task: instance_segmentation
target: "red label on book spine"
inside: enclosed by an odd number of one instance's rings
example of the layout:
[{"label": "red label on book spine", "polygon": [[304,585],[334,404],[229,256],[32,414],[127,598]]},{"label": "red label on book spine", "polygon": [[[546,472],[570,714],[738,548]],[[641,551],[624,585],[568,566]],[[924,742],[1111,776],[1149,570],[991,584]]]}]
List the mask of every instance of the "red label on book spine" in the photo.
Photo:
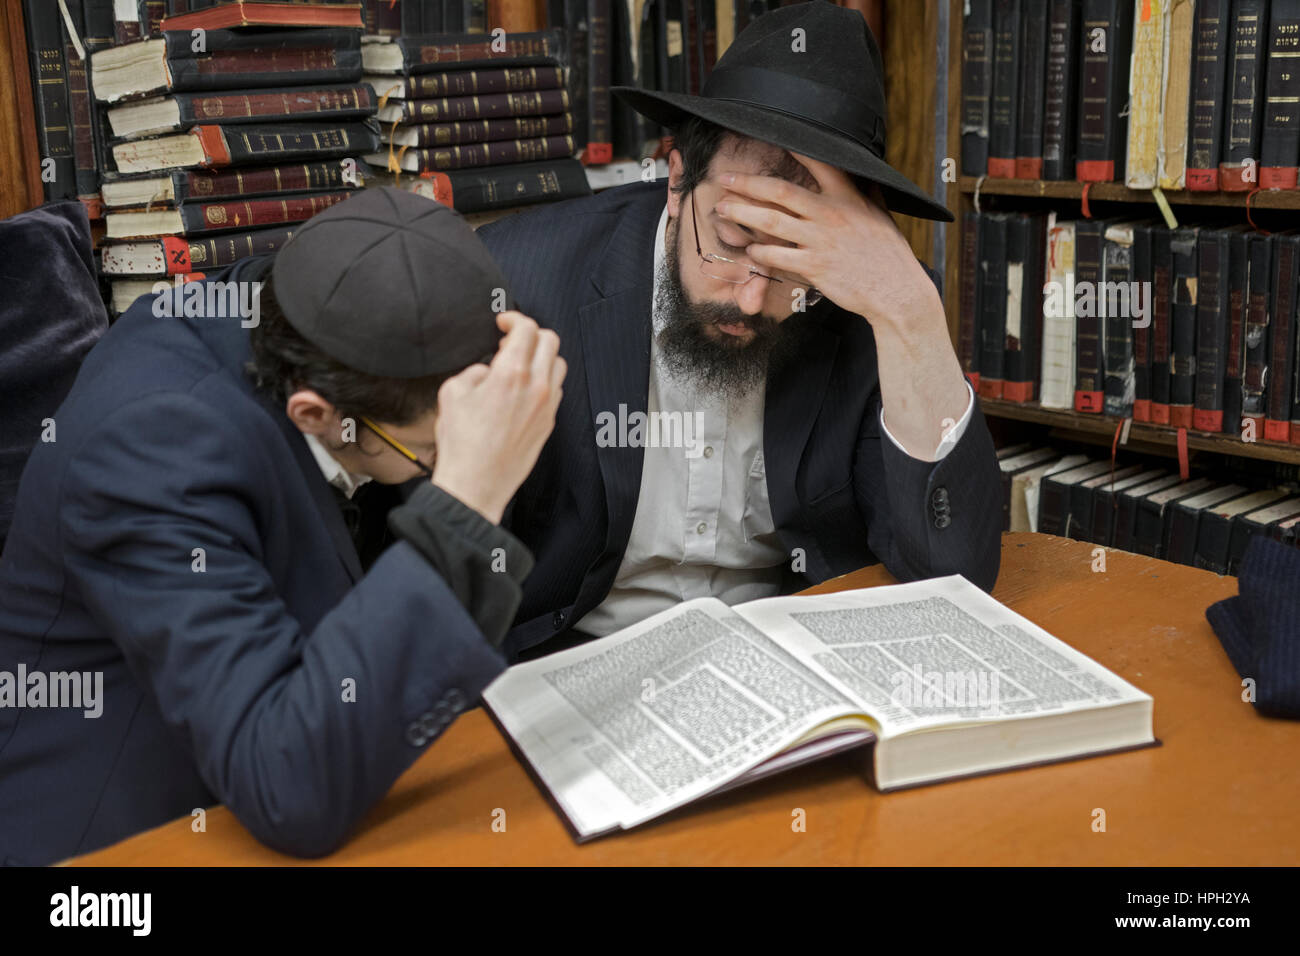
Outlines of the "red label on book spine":
[{"label": "red label on book spine", "polygon": [[1280,442],[1289,442],[1290,438],[1291,429],[1289,421],[1281,421],[1266,419],[1264,427],[1264,438],[1269,441]]},{"label": "red label on book spine", "polygon": [[1223,412],[1196,409],[1193,413],[1193,428],[1200,431],[1211,432],[1221,432],[1223,423]]},{"label": "red label on book spine", "polygon": [[999,399],[1003,398],[1003,388],[1004,384],[1003,380],[996,380],[982,377],[979,382],[979,395],[982,398]]},{"label": "red label on book spine", "polygon": [[1003,392],[1002,397],[1006,400],[1021,403],[1033,402],[1034,398],[1034,385],[1033,381],[1027,382],[1006,381],[1003,385]]},{"label": "red label on book spine", "polygon": [[1086,413],[1100,413],[1103,409],[1104,391],[1075,391],[1074,398],[1074,409],[1079,412]]},{"label": "red label on book spine", "polygon": [[1194,428],[1193,423],[1194,411],[1193,406],[1187,405],[1171,405],[1169,408],[1169,424],[1173,427],[1187,429]]},{"label": "red label on book spine", "polygon": [[1297,167],[1259,167],[1259,187],[1266,189],[1297,189]]},{"label": "red label on book spine", "polygon": [[[1227,192],[1244,192],[1255,188],[1257,182],[1247,181],[1245,177],[1247,169],[1252,168],[1257,171],[1257,167],[1242,165],[1236,165],[1222,164],[1219,169],[1220,175],[1220,190]],[[1257,172],[1252,174],[1252,178],[1257,178]]]},{"label": "red label on book spine", "polygon": [[192,268],[190,256],[190,245],[185,238],[174,236],[169,236],[162,239],[167,275],[188,274]]},{"label": "red label on book spine", "polygon": [[988,176],[992,178],[1015,178],[1016,174],[1016,160],[1013,158],[1001,158],[989,157],[988,162]]},{"label": "red label on book spine", "polygon": [[979,393],[980,377],[980,373],[976,372],[966,372],[965,374],[972,387],[978,396]]},{"label": "red label on book spine", "polygon": [[1041,178],[1043,162],[1042,158],[1017,158],[1015,161],[1015,178],[1036,180]]},{"label": "red label on book spine", "polygon": [[1219,169],[1198,169],[1186,168],[1186,188],[1191,191],[1217,191],[1219,187]]},{"label": "red label on book spine", "polygon": [[1152,424],[1170,425],[1170,406],[1166,404],[1160,403],[1152,402],[1150,411]]},{"label": "red label on book spine", "polygon": [[1137,422],[1151,422],[1151,402],[1147,399],[1141,399],[1135,400],[1133,408],[1133,419]]},{"label": "red label on book spine", "polygon": [[1115,161],[1090,160],[1092,161],[1076,161],[1076,179],[1081,182],[1112,182],[1115,177]]},{"label": "red label on book spine", "polygon": [[610,163],[613,158],[613,143],[592,142],[587,144],[582,155],[582,161],[584,165],[598,165]]}]

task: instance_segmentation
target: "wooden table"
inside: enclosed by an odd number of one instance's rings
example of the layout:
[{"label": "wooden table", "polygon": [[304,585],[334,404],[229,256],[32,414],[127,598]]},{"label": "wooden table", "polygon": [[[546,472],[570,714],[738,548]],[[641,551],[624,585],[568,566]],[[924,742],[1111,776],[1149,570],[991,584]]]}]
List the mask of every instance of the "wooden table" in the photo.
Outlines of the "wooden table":
[{"label": "wooden table", "polygon": [[[482,710],[467,713],[402,777],[341,850],[322,862],[333,864],[598,865],[868,864],[1181,865],[1300,864],[1300,723],[1261,717],[1243,698],[1240,680],[1203,615],[1208,604],[1236,593],[1236,579],[1110,550],[1104,572],[1093,572],[1093,545],[1043,535],[1007,534],[995,597],[1155,697],[1155,730],[1164,746],[880,795],[842,757],[712,798],[632,831],[577,846]],[[193,833],[189,816],[71,862],[100,865],[209,865],[301,862],[264,848],[223,808],[211,809],[205,833]],[[814,590],[824,591],[893,583],[887,572],[876,566],[836,579]],[[806,811],[806,832],[791,831],[794,809]],[[494,810],[505,810],[505,832],[493,832]],[[1093,831],[1095,808],[1105,810],[1105,832]]]}]

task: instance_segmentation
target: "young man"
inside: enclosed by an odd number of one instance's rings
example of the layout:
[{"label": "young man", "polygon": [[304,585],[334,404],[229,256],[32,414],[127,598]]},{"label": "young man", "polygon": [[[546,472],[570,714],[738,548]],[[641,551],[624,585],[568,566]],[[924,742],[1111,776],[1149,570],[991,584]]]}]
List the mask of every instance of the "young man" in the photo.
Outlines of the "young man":
[{"label": "young man", "polygon": [[[141,299],[96,344],[56,416],[56,440],[36,446],[22,477],[15,520],[0,566],[0,736],[0,861],[44,865],[221,802],[258,838],[284,852],[314,857],[336,848],[356,822],[505,666],[498,648],[513,615],[532,556],[497,523],[553,426],[565,365],[555,336],[517,312],[494,313],[506,283],[467,224],[455,212],[407,193],[388,189],[363,192],[308,222],[274,260],[250,259],[194,291]],[[247,285],[264,280],[259,308],[232,315],[211,302],[250,301]],[[408,501],[390,511],[382,487],[412,483]],[[384,548],[384,523],[397,540]]]},{"label": "young man", "polygon": [[478,233],[505,270],[522,308],[559,334],[571,370],[555,433],[509,510],[506,524],[537,556],[506,652],[525,658],[620,629],[683,600],[712,593],[731,604],[798,588],[881,560],[901,580],[958,573],[989,589],[999,566],[998,472],[991,438],[952,349],[940,295],[884,208],[925,218],[951,220],[949,212],[885,163],[884,98],[880,54],[860,14],[819,0],[772,11],[746,28],[716,65],[701,96],[618,89],[623,100],[675,133],[668,183],[636,184],[493,224]]}]

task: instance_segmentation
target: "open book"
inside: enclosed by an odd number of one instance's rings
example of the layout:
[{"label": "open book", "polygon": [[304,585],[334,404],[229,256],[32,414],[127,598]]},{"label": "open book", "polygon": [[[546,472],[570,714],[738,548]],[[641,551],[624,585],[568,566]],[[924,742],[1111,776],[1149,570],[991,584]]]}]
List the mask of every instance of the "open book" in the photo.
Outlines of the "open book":
[{"label": "open book", "polygon": [[579,841],[640,824],[692,801],[818,757],[870,744],[873,781],[883,791],[964,776],[1155,744],[1152,698],[1010,610],[958,575],[907,584],[819,595],[769,598],[731,607],[712,597],[688,601],[603,639],[509,668],[483,692],[485,706],[564,815]]}]

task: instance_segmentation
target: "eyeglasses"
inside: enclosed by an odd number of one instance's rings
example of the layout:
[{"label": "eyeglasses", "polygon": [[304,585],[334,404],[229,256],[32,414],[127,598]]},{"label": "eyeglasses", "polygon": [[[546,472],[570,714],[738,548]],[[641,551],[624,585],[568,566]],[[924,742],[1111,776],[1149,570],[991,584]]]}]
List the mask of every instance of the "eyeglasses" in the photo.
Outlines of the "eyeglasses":
[{"label": "eyeglasses", "polygon": [[[693,230],[698,254],[702,260],[701,271],[707,277],[739,285],[743,285],[756,276],[777,283],[784,283],[786,280],[767,274],[748,264],[713,253],[704,253],[700,241],[695,209],[693,189],[690,202]],[[823,294],[812,288],[805,290],[804,303],[806,307],[814,306],[823,299]]]},{"label": "eyeglasses", "polygon": [[[424,477],[432,477],[432,468],[426,465],[411,451],[387,433],[379,426],[364,416],[360,416],[361,423],[390,447],[416,466]],[[436,449],[433,460],[436,464]]]}]

